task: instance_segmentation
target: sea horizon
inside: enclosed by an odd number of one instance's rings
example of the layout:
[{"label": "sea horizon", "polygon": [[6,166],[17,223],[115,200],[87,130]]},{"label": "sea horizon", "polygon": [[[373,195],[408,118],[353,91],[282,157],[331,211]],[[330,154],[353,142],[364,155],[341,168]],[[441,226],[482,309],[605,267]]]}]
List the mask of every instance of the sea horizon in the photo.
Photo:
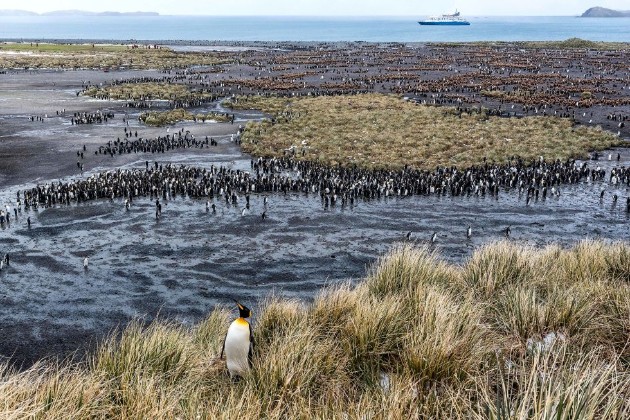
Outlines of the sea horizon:
[{"label": "sea horizon", "polygon": [[[67,14],[54,15],[46,14],[24,15],[0,15],[0,17],[10,17],[15,18],[32,17],[36,18],[77,17],[120,18],[145,18],[168,17],[220,18],[256,18],[260,19],[271,18],[306,18],[329,19],[345,20],[346,19],[371,19],[376,18],[404,20],[412,19],[419,17],[436,16],[436,14],[418,14],[411,17],[408,15],[252,15],[237,14],[231,15],[180,14],[163,14],[159,13],[154,15],[135,15],[131,14],[111,15],[107,15],[93,14],[95,15]],[[465,18],[559,18],[573,17],[582,18],[580,14],[570,15],[469,15],[461,15]],[[594,17],[585,17],[585,19],[630,19],[627,17],[610,17],[606,18]],[[119,13],[114,11],[94,12],[97,13]],[[150,11],[145,12],[140,11],[128,13],[155,13]]]},{"label": "sea horizon", "polygon": [[577,38],[593,41],[630,42],[630,18],[581,18],[573,16],[465,16],[472,24],[466,27],[423,27],[417,22],[427,16],[198,16],[176,15],[142,16],[0,16],[0,39],[5,40],[37,39],[42,40],[170,40],[193,41],[205,40],[228,41],[256,41],[279,42],[295,41],[314,42],[350,42],[354,41],[377,42],[466,42],[489,41],[555,41]]}]

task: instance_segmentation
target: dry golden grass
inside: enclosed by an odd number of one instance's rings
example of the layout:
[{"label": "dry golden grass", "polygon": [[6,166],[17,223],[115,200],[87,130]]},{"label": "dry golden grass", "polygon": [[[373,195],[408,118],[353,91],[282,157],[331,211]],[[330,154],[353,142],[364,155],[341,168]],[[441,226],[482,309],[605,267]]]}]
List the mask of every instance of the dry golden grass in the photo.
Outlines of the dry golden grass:
[{"label": "dry golden grass", "polygon": [[29,43],[0,43],[0,68],[21,68],[74,69],[78,68],[101,69],[163,69],[186,68],[194,65],[205,66],[221,64],[231,61],[225,54],[217,53],[176,52],[166,48],[152,49],[142,48],[134,48],[124,45],[75,44]]},{"label": "dry golden grass", "polygon": [[442,47],[467,46],[486,47],[506,47],[515,46],[519,48],[532,49],[548,49],[563,50],[584,49],[604,51],[621,51],[630,49],[630,43],[624,42],[613,42],[591,41],[573,37],[562,41],[518,41],[514,42],[496,41],[487,41],[464,43],[459,42],[445,43],[430,43],[430,45]]},{"label": "dry golden grass", "polygon": [[616,50],[626,50],[630,49],[630,44],[626,42],[607,42],[586,40],[574,37],[563,41],[557,41],[519,42],[515,44],[520,47],[534,49],[580,49],[603,50],[611,51]]},{"label": "dry golden grass", "polygon": [[194,114],[182,108],[178,108],[173,110],[158,112],[151,112],[143,113],[139,116],[139,120],[150,126],[157,126],[159,127],[174,124],[180,121],[188,121],[203,122],[207,121],[226,122],[230,121],[230,116],[224,113],[213,112],[204,114],[202,113]]},{"label": "dry golden grass", "polygon": [[257,344],[251,373],[238,382],[230,381],[223,362],[217,359],[225,332],[236,310],[217,309],[193,329],[157,321],[146,327],[136,322],[104,342],[86,362],[76,365],[43,362],[22,373],[0,366],[0,418],[460,418],[464,419],[579,418],[620,419],[630,415],[630,243],[584,242],[567,251],[554,245],[541,250],[502,241],[479,249],[463,266],[446,265],[427,249],[401,245],[379,260],[366,278],[355,286],[341,285],[323,290],[310,304],[271,297],[262,303],[253,325]]},{"label": "dry golden grass", "polygon": [[259,109],[274,116],[277,122],[248,123],[242,144],[245,151],[257,156],[282,156],[288,148],[294,148],[296,158],[332,165],[355,165],[366,168],[399,168],[405,165],[423,169],[433,169],[437,166],[453,166],[465,168],[482,163],[485,157],[489,162],[506,163],[511,156],[519,156],[527,161],[543,156],[548,160],[586,157],[588,151],[605,149],[620,144],[620,140],[612,134],[599,129],[572,126],[571,120],[552,117],[503,118],[488,116],[484,113],[460,114],[453,108],[421,106],[390,96],[376,94],[292,99],[283,98],[241,97],[234,99],[230,106],[237,108]]}]

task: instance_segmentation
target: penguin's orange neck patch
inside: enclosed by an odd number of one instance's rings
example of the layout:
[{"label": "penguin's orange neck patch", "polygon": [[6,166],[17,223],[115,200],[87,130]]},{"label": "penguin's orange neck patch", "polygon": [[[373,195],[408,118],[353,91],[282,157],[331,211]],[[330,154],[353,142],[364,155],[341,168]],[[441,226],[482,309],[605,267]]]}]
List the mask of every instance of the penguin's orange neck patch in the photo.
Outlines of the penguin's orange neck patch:
[{"label": "penguin's orange neck patch", "polygon": [[238,317],[235,322],[239,325],[241,325],[245,326],[249,325],[248,321],[241,317]]}]

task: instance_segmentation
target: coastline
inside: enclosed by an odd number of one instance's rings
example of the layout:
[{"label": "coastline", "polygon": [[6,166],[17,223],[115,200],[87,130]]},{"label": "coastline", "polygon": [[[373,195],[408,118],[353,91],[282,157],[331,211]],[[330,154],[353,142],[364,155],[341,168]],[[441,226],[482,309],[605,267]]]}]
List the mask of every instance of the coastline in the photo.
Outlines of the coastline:
[{"label": "coastline", "polygon": [[[165,221],[155,222],[152,202],[142,198],[126,213],[123,200],[89,202],[65,207],[55,206],[20,214],[19,221],[2,231],[1,247],[12,254],[13,267],[1,274],[7,297],[2,297],[5,331],[12,340],[4,341],[1,353],[26,367],[45,356],[68,356],[84,342],[96,342],[114,327],[125,325],[139,313],[151,320],[159,314],[187,325],[200,321],[209,309],[223,303],[236,287],[251,301],[272,293],[309,301],[323,285],[363,278],[367,267],[412,231],[419,244],[428,241],[434,231],[440,230],[437,249],[448,262],[461,263],[478,247],[503,237],[502,229],[512,225],[514,240],[542,247],[552,242],[567,248],[585,238],[613,239],[628,236],[627,216],[623,208],[626,192],[599,181],[562,187],[562,196],[526,206],[524,194],[501,192],[500,199],[477,196],[395,197],[372,201],[346,209],[324,209],[317,194],[306,197],[300,193],[270,195],[269,218],[262,222],[263,198],[252,199],[252,214],[243,217],[240,209],[217,200],[217,215],[205,210],[203,200],[177,199],[165,205]],[[86,144],[85,177],[99,171],[144,167],[145,161],[202,166],[219,165],[235,169],[250,171],[250,160],[231,139],[240,125],[261,115],[240,110],[235,125],[181,122],[169,127],[150,128],[138,123],[137,117],[145,109],[125,107],[127,100],[106,100],[77,95],[84,85],[106,85],[121,79],[177,77],[177,70],[76,70],[9,70],[0,76],[3,97],[0,175],[3,179],[2,202],[13,203],[18,189],[79,177],[76,152]],[[492,98],[480,100],[475,85],[484,80],[477,67],[460,60],[482,49],[487,54],[488,45],[465,45],[447,50],[443,45],[419,43],[412,50],[406,43],[285,43],[222,41],[213,44],[262,48],[253,52],[233,51],[246,65],[227,64],[211,74],[216,83],[209,84],[202,72],[190,81],[229,96],[234,92],[253,95],[287,85],[291,88],[279,94],[309,95],[303,80],[316,87],[325,82],[332,93],[359,88],[338,83],[340,76],[316,65],[332,54],[357,81],[376,76],[381,64],[363,74],[362,59],[378,54],[389,60],[391,51],[403,51],[411,57],[432,53],[435,67],[425,69],[412,62],[391,68],[375,89],[401,96],[407,87],[416,92],[416,85],[397,85],[405,66],[414,67],[424,84],[413,97],[433,105],[498,108],[521,115],[537,115],[533,107],[527,111]],[[189,129],[196,137],[217,136],[218,148],[117,155],[94,154],[98,147],[123,137],[123,117],[131,117],[129,128],[148,138]],[[608,125],[609,132],[617,122],[606,119],[608,113],[627,113],[627,105],[608,108],[596,106],[575,113],[578,124]],[[103,125],[69,125],[72,112],[113,112],[117,117]],[[324,77],[313,73],[300,80],[296,64],[283,62],[296,57],[313,62]],[[503,44],[492,50],[497,77],[503,77]],[[264,59],[265,67],[275,68],[265,85],[259,85],[257,63]],[[465,79],[458,79],[464,70],[474,75],[470,91],[454,91]],[[520,58],[543,57],[548,51],[521,52],[513,46],[509,53]],[[576,52],[599,64],[598,51],[575,50],[567,53],[567,61]],[[587,162],[611,172],[617,161]],[[79,262],[89,254],[93,269],[86,275]],[[471,224],[476,234],[467,242],[464,228]],[[622,149],[620,164],[629,165],[628,149]],[[211,103],[198,108],[199,113],[212,111],[218,104]],[[581,81],[584,71],[575,68],[569,75]],[[618,58],[609,56],[611,71],[617,68]],[[532,80],[540,80],[535,68],[529,67]],[[563,79],[551,74],[548,87]],[[46,116],[43,121],[31,122],[29,116]],[[616,206],[610,202],[613,192],[620,196]],[[462,95],[461,105],[452,97],[443,93]],[[27,215],[33,220],[31,230],[25,225]],[[102,293],[103,303],[94,300],[95,293]],[[57,116],[54,112],[66,108],[67,115]],[[598,199],[602,189],[607,189],[605,200]],[[347,67],[348,56],[357,61]],[[520,77],[525,87],[531,79]],[[450,85],[440,84],[446,76]]]}]

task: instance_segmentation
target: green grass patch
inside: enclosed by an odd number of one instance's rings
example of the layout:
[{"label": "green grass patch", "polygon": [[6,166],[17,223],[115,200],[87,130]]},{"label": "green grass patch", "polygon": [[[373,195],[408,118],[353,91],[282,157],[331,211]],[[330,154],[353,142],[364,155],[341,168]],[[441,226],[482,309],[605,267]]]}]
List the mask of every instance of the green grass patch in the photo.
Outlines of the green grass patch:
[{"label": "green grass patch", "polygon": [[581,49],[604,50],[626,50],[630,49],[630,43],[624,42],[614,42],[594,41],[586,40],[574,37],[563,41],[554,41],[520,42],[516,45],[526,48],[533,49]]},{"label": "green grass patch", "polygon": [[548,160],[575,158],[586,158],[589,151],[606,149],[621,144],[620,139],[610,133],[597,128],[574,127],[570,120],[553,117],[504,118],[489,116],[484,112],[462,113],[453,108],[423,106],[404,101],[397,97],[377,94],[351,96],[321,97],[293,99],[257,96],[236,98],[229,106],[240,109],[259,109],[273,116],[274,122],[249,123],[243,136],[242,146],[246,152],[259,156],[283,156],[289,148],[294,151],[296,158],[332,165],[356,166],[371,169],[396,169],[407,165],[416,168],[433,170],[437,166],[455,166],[462,169],[483,163],[485,157],[489,162],[506,163],[512,156],[518,156],[529,162],[543,155]]},{"label": "green grass patch", "polygon": [[80,68],[99,69],[157,69],[162,70],[195,66],[209,66],[227,63],[233,60],[225,53],[176,52],[166,48],[135,48],[125,45],[59,44],[49,43],[0,43],[0,68],[16,68],[76,69]]},{"label": "green grass patch", "polygon": [[207,121],[226,122],[230,121],[231,117],[224,113],[218,113],[214,112],[202,114],[202,113],[194,114],[182,108],[178,108],[173,110],[160,112],[151,112],[143,113],[139,116],[139,120],[150,126],[159,126],[171,125],[181,121],[188,121],[203,122]]},{"label": "green grass patch", "polygon": [[558,41],[518,41],[514,42],[500,41],[457,42],[452,42],[430,43],[429,45],[440,47],[465,47],[469,46],[476,47],[515,47],[527,49],[553,49],[560,50],[583,49],[587,49],[605,51],[613,51],[626,50],[630,49],[630,43],[624,42],[591,41],[573,37],[566,40]]}]

